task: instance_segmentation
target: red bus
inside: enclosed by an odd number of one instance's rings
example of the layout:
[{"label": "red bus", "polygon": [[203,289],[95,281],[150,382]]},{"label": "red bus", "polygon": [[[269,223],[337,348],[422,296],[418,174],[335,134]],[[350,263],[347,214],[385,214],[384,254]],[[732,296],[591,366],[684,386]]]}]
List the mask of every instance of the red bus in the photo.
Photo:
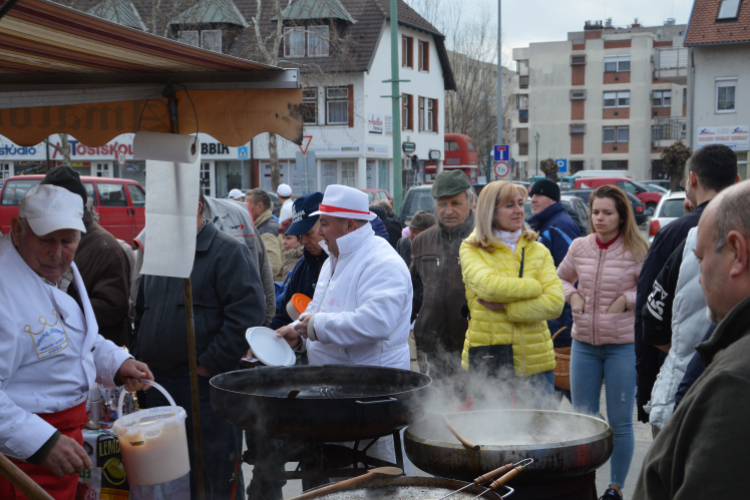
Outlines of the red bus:
[{"label": "red bus", "polygon": [[[443,163],[444,170],[453,169],[458,169],[463,171],[467,176],[472,184],[477,182],[478,169],[477,152],[475,142],[469,136],[462,134],[444,134],[444,145],[445,157]],[[436,167],[435,162],[425,162],[425,180],[426,184],[432,184],[436,175]]]}]

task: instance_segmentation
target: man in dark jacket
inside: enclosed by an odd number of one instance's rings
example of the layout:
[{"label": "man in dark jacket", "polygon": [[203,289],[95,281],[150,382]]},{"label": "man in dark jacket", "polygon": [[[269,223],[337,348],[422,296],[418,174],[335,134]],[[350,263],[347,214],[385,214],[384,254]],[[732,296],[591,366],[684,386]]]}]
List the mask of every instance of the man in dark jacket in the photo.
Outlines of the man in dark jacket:
[{"label": "man in dark jacket", "polygon": [[671,255],[686,239],[690,229],[696,227],[707,204],[720,191],[738,180],[736,154],[724,145],[708,145],[696,152],[691,159],[689,176],[686,188],[686,195],[695,207],[694,211],[679,218],[662,229],[656,234],[642,267],[638,282],[635,309],[635,339],[637,383],[636,403],[639,421],[647,424],[650,418],[644,407],[650,400],[654,383],[666,356],[665,352],[643,340],[643,309],[653,288],[654,282]]},{"label": "man in dark jacket", "polygon": [[[538,241],[545,245],[552,255],[556,268],[562,263],[573,240],[581,236],[579,227],[568,213],[560,201],[560,189],[556,182],[549,179],[540,179],[534,183],[530,192],[532,217],[526,220],[530,227],[539,233]],[[570,304],[566,303],[563,312],[559,318],[547,322],[551,334],[555,334],[560,328],[568,327],[559,334],[554,343],[555,347],[571,347],[572,314]]]},{"label": "man in dark jacket", "polygon": [[[215,224],[202,218],[202,202],[197,212],[197,236],[195,260],[191,276],[193,293],[195,336],[198,360],[201,424],[203,440],[203,464],[196,464],[192,452],[192,418],[187,419],[187,433],[191,455],[191,498],[198,498],[193,471],[202,466],[205,471],[205,498],[229,498],[232,492],[233,462],[229,461],[230,453],[241,453],[241,431],[218,418],[210,407],[210,377],[239,368],[239,361],[247,351],[246,328],[263,325],[266,303],[257,262],[246,246],[235,238],[217,229]],[[191,408],[188,352],[185,339],[186,325],[183,279],[144,275],[140,282],[136,307],[135,342],[133,350],[138,358],[147,363],[154,373],[156,379],[174,398],[178,406]],[[143,406],[150,408],[169,405],[160,393],[150,390]]]},{"label": "man in dark jacket", "polygon": [[279,223],[272,214],[273,205],[269,193],[260,188],[247,191],[245,201],[252,215],[256,232],[263,240],[274,277],[278,274],[283,264],[283,243],[279,228]]},{"label": "man in dark jacket", "polygon": [[383,199],[375,202],[370,206],[372,212],[376,214],[383,223],[389,236],[389,241],[395,250],[401,236],[401,232],[403,228],[402,224],[398,221],[388,200]]},{"label": "man in dark jacket", "polygon": [[[75,255],[75,261],[88,294],[101,335],[119,346],[128,345],[129,328],[130,265],[126,254],[116,239],[96,222],[94,214],[91,209],[87,193],[78,173],[70,167],[62,165],[54,168],[47,173],[41,184],[49,184],[61,186],[81,196],[85,207],[83,220],[87,231],[81,234],[80,242]],[[77,300],[75,287],[70,287],[67,292]]]},{"label": "man in dark jacket", "polygon": [[466,314],[466,297],[459,256],[459,249],[462,242],[474,230],[473,195],[468,178],[461,170],[445,170],[437,175],[431,189],[431,194],[435,202],[438,224],[420,234],[412,243],[412,260],[410,268],[413,287],[423,291],[420,297],[414,293],[412,312],[412,320],[416,319],[414,330],[421,370],[425,359],[429,364],[429,373],[436,385],[440,386],[457,399],[465,399],[467,375],[461,367],[461,354],[468,325]]},{"label": "man in dark jacket", "polygon": [[750,391],[750,318],[750,217],[750,182],[746,181],[722,192],[708,205],[699,224],[695,253],[700,261],[701,285],[712,320],[719,324],[710,339],[697,347],[706,369],[686,395],[672,417],[657,436],[646,457],[633,497],[643,500],[659,500],[674,499],[687,500],[709,498],[723,499],[746,498],[750,485],[746,445],[750,440],[750,400],[746,397]]},{"label": "man in dark jacket", "polygon": [[300,293],[312,298],[314,294],[315,289],[321,269],[328,256],[319,244],[323,238],[318,235],[319,226],[318,222],[319,216],[312,216],[308,215],[319,210],[319,205],[323,198],[323,193],[315,192],[300,197],[295,200],[293,207],[293,221],[285,234],[300,236],[300,242],[304,247],[303,257],[297,263],[292,272],[284,293],[282,303],[268,328],[276,330],[293,322],[286,308],[294,294]]}]

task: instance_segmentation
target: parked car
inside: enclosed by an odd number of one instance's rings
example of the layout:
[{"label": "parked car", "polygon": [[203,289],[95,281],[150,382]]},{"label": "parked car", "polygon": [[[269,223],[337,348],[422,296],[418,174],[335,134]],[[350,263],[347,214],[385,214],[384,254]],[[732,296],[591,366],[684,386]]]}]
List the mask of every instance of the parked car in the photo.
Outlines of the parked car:
[{"label": "parked car", "polygon": [[[134,239],[145,226],[145,191],[141,185],[135,181],[130,179],[88,176],[81,176],[81,180],[93,202],[94,209],[100,216],[99,224],[106,229],[116,237],[132,244]],[[22,198],[30,189],[39,184],[44,177],[43,175],[11,176],[4,183],[0,192],[0,231],[4,234],[10,231],[12,218],[18,216],[18,206]]]},{"label": "parked car", "polygon": [[649,191],[661,194],[662,196],[667,193],[669,192],[669,190],[662,187],[662,186],[655,184],[645,184],[642,181],[637,183],[639,184],[649,190]]},{"label": "parked car", "polygon": [[672,192],[667,195],[663,196],[657,207],[649,226],[649,242],[651,242],[659,230],[677,218],[685,214],[684,207],[684,201],[687,194],[683,191]]},{"label": "parked car", "polygon": [[[627,191],[626,194],[630,202],[633,209],[635,218],[638,225],[645,224],[649,216],[653,215],[654,211],[646,208],[644,203]],[[590,194],[595,190],[593,189],[575,189],[566,192],[565,194],[569,196],[576,196],[585,201],[588,206]]]},{"label": "parked car", "polygon": [[[568,195],[562,195],[560,200],[567,212],[578,226],[582,236],[585,236],[589,234],[589,222],[590,214],[588,206],[580,197]],[[527,220],[533,216],[530,205],[530,200],[527,200],[524,206],[525,214],[525,219]]]},{"label": "parked car", "polygon": [[632,180],[624,177],[587,177],[576,179],[574,189],[595,189],[604,185],[614,185],[626,192],[634,195],[645,204],[648,209],[654,210],[661,198],[661,194],[649,191],[647,188]]},{"label": "parked car", "polygon": [[631,178],[632,176],[628,170],[595,170],[580,170],[571,177],[577,178],[590,177],[614,177],[612,176]]},{"label": "parked car", "polygon": [[368,203],[371,204],[376,201],[383,199],[387,199],[393,208],[393,200],[391,196],[386,189],[380,189],[369,188],[360,190],[364,192],[368,195]]},{"label": "parked car", "polygon": [[[650,185],[654,185],[658,186],[662,188],[666,191],[670,191],[671,180],[646,180],[639,183],[647,186]],[[680,185],[680,190],[684,192],[684,187]]]}]

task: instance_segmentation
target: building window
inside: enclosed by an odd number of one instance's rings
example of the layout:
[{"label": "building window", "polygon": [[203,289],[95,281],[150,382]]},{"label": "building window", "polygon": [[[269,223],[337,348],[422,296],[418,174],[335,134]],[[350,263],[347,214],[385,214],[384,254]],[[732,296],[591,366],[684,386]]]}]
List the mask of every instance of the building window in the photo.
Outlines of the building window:
[{"label": "building window", "polygon": [[722,21],[737,20],[741,4],[741,0],[721,0],[719,10],[716,19],[718,21]]},{"label": "building window", "polygon": [[346,186],[355,187],[355,163],[346,161],[342,163],[342,177],[341,184]]},{"label": "building window", "polygon": [[517,108],[520,110],[528,110],[529,99],[529,95],[520,94],[518,95],[517,96]]},{"label": "building window", "polygon": [[573,100],[585,100],[586,98],[586,91],[584,90],[582,91],[571,91],[570,95],[570,99]]},{"label": "building window", "polygon": [[716,78],[716,113],[728,113],[736,111],[736,104],[735,99],[737,83],[737,78]]},{"label": "building window", "polygon": [[652,102],[652,107],[671,107],[671,91],[667,90],[662,91],[653,91]]},{"label": "building window", "polygon": [[201,44],[202,48],[212,51],[222,53],[222,30],[201,30]]},{"label": "building window", "polygon": [[309,26],[307,35],[308,41],[307,47],[308,49],[308,57],[324,57],[329,55],[329,26]]},{"label": "building window", "polygon": [[317,124],[318,116],[317,106],[318,102],[318,91],[317,87],[310,87],[306,88],[303,88],[303,120],[304,124]]},{"label": "building window", "polygon": [[435,131],[435,117],[434,112],[435,104],[435,100],[431,99],[427,99],[426,121],[425,124],[426,125],[425,130],[430,131]]},{"label": "building window", "polygon": [[196,30],[191,30],[189,31],[183,31],[179,34],[178,41],[183,43],[197,47],[200,47],[200,32]]},{"label": "building window", "polygon": [[178,41],[190,45],[221,53],[222,51],[222,30],[189,30],[180,32],[178,37]]},{"label": "building window", "polygon": [[571,65],[585,65],[586,63],[586,56],[584,55],[581,55],[577,56],[572,56],[571,61]]},{"label": "building window", "polygon": [[602,160],[602,170],[628,170],[628,160]]},{"label": "building window", "polygon": [[408,94],[402,94],[402,130],[414,130],[413,115],[413,96]]},{"label": "building window", "polygon": [[419,70],[429,72],[429,42],[423,41],[419,41]]},{"label": "building window", "polygon": [[630,72],[630,54],[625,55],[604,56],[604,72]]},{"label": "building window", "polygon": [[685,108],[687,107],[687,88],[683,88],[682,97],[682,107]]},{"label": "building window", "polygon": [[625,143],[629,142],[629,126],[623,127],[603,127],[603,143]]},{"label": "building window", "polygon": [[348,87],[328,87],[326,90],[326,108],[327,124],[349,124],[348,93]]},{"label": "building window", "polygon": [[604,92],[604,108],[611,108],[630,107],[630,91],[619,91],[617,92]]},{"label": "building window", "polygon": [[299,57],[305,57],[305,33],[303,28],[284,28],[284,57],[290,58]]},{"label": "building window", "polygon": [[389,190],[388,180],[389,182],[389,162],[386,160],[378,160],[378,188]]},{"label": "building window", "polygon": [[402,36],[402,67],[413,68],[413,38],[411,37]]},{"label": "building window", "polygon": [[329,55],[329,26],[310,26],[308,27],[290,27],[284,28],[284,57],[288,58],[309,57],[325,57]]}]

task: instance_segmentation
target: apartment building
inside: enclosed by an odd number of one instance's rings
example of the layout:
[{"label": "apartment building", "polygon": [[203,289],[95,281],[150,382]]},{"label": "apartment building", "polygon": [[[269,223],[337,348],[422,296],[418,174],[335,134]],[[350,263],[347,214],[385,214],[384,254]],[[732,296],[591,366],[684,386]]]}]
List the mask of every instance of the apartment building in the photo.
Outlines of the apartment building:
[{"label": "apartment building", "polygon": [[694,4],[684,43],[684,64],[673,69],[656,67],[664,79],[683,74],[690,78],[688,103],[689,129],[689,143],[693,151],[708,144],[723,144],[736,151],[738,159],[738,171],[742,179],[747,179],[747,162],[750,145],[750,102],[739,97],[750,95],[750,34],[747,29],[750,24],[750,3],[737,0],[697,0]]},{"label": "apartment building", "polygon": [[614,27],[611,21],[586,21],[583,31],[570,32],[566,41],[535,43],[512,50],[518,71],[518,87],[515,91],[519,116],[514,117],[515,139],[511,152],[521,169],[521,177],[535,175],[537,162],[551,157],[566,167],[565,173],[571,174],[584,169],[624,170],[635,179],[664,178],[660,156],[662,151],[677,140],[685,140],[687,136],[687,79],[683,77],[671,81],[657,78],[654,69],[656,51],[660,48],[681,47],[686,25],[676,25],[671,18],[661,26],[643,27],[637,21],[626,27]]}]

